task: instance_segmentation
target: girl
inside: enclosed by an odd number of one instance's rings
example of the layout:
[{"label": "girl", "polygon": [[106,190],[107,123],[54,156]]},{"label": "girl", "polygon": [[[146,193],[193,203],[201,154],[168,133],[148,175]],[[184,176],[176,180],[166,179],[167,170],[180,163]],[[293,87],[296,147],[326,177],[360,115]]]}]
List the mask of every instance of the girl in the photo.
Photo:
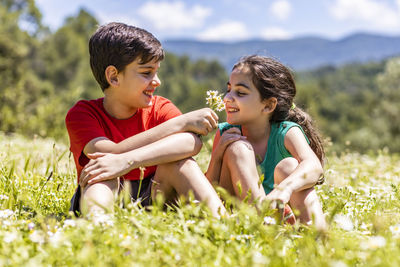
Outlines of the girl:
[{"label": "girl", "polygon": [[[250,191],[252,200],[265,200],[270,201],[273,207],[280,203],[284,204],[288,203],[299,212],[300,221],[309,224],[313,220],[317,228],[325,229],[325,221],[321,206],[313,186],[318,183],[323,171],[322,166],[324,155],[321,138],[313,126],[309,115],[294,105],[293,100],[296,93],[296,89],[293,76],[287,68],[280,63],[270,58],[255,55],[245,57],[235,64],[227,84],[227,91],[224,99],[227,123],[221,123],[215,137],[211,159],[206,175],[210,182],[217,183],[232,194],[243,200]],[[261,185],[257,168],[261,169],[264,179]],[[241,190],[237,187],[239,182],[241,186]]]}]

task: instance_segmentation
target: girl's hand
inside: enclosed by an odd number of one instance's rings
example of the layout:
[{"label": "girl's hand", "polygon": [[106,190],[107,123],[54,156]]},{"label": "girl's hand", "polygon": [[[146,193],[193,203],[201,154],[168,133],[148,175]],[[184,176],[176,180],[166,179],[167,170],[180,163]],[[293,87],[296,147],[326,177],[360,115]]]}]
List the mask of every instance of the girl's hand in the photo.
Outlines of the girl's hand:
[{"label": "girl's hand", "polygon": [[[292,194],[291,190],[287,188],[281,188],[278,186],[269,193],[269,194],[264,198],[272,204],[270,205],[272,209],[278,209],[283,208],[283,206],[287,203],[288,203]],[[280,204],[283,205],[281,208],[280,205]]]},{"label": "girl's hand", "polygon": [[90,185],[99,182],[113,179],[123,175],[129,172],[131,167],[133,163],[128,161],[124,158],[123,154],[118,154],[104,153],[96,152],[98,153],[89,154],[87,155],[90,160],[89,162],[83,169],[80,176],[79,183],[82,188],[89,184]]},{"label": "girl's hand", "polygon": [[232,143],[239,140],[246,140],[246,137],[241,135],[241,132],[239,128],[233,127],[224,132],[220,138],[217,146],[214,151],[217,156],[222,157],[227,147]]}]

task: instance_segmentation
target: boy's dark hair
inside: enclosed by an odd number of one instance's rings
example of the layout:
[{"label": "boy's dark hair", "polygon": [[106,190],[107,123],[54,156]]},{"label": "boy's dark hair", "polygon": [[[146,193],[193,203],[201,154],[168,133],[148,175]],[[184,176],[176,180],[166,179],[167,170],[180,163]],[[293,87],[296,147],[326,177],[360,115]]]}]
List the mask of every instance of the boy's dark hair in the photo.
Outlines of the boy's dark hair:
[{"label": "boy's dark hair", "polygon": [[256,55],[252,55],[241,58],[234,66],[233,69],[244,67],[248,67],[254,84],[259,92],[262,99],[267,99],[273,97],[277,99],[277,105],[270,119],[270,122],[292,121],[300,125],[303,129],[310,142],[310,146],[322,163],[325,156],[322,139],[318,131],[314,126],[311,116],[300,108],[295,106],[293,101],[296,94],[296,87],[293,76],[288,68],[279,62],[271,58]]},{"label": "boy's dark hair", "polygon": [[164,57],[164,52],[160,42],[150,33],[143,29],[122,23],[113,22],[99,27],[90,39],[89,44],[90,64],[94,77],[100,85],[103,91],[110,86],[105,76],[105,71],[108,66],[113,65],[120,72],[124,70],[126,66],[138,58],[140,59],[140,64],[144,64],[152,60],[161,61]]}]

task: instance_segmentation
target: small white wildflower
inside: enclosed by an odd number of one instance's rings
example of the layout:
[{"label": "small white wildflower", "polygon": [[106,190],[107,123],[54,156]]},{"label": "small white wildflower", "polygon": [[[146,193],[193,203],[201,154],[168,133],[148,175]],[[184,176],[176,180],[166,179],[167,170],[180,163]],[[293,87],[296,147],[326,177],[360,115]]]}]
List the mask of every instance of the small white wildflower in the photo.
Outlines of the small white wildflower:
[{"label": "small white wildflower", "polygon": [[36,230],[32,232],[29,236],[30,240],[35,243],[43,244],[45,240],[44,234],[40,231],[36,231]]},{"label": "small white wildflower", "polygon": [[375,249],[383,247],[386,245],[386,240],[384,237],[380,236],[372,236],[365,242],[361,243],[361,248],[366,249]]},{"label": "small white wildflower", "polygon": [[195,221],[193,220],[187,220],[186,223],[188,225],[195,224]]},{"label": "small white wildflower", "polygon": [[225,109],[225,106],[223,102],[223,94],[219,94],[219,92],[215,90],[208,90],[207,93],[206,102],[208,106],[214,110],[219,111],[221,111]]},{"label": "small white wildflower", "polygon": [[28,224],[28,229],[30,230],[34,229],[35,225],[35,223],[31,222],[29,223]]},{"label": "small white wildflower", "polygon": [[389,228],[393,236],[394,237],[398,237],[396,238],[400,237],[400,224],[396,224],[398,225],[390,226]]},{"label": "small white wildflower", "polygon": [[255,251],[252,256],[252,259],[255,264],[266,265],[270,264],[269,263],[269,259],[266,256],[262,255],[262,253],[258,251]]},{"label": "small white wildflower", "polygon": [[0,194],[0,200],[7,200],[10,198],[6,195]]},{"label": "small white wildflower", "polygon": [[0,218],[8,218],[14,214],[14,211],[13,211],[9,209],[4,209],[6,210],[0,210]]},{"label": "small white wildflower", "polygon": [[265,217],[264,218],[264,224],[269,225],[274,225],[276,224],[276,220],[274,218],[267,216]]},{"label": "small white wildflower", "polygon": [[350,218],[344,215],[338,214],[336,214],[334,218],[334,220],[340,228],[346,231],[351,231],[355,228],[354,227],[353,223]]},{"label": "small white wildflower", "polygon": [[49,235],[49,240],[50,244],[54,247],[57,247],[62,243],[63,239],[63,233],[59,230],[54,233],[50,232]]},{"label": "small white wildflower", "polygon": [[13,242],[18,236],[17,232],[8,232],[4,235],[3,240],[4,242],[9,243]]},{"label": "small white wildflower", "polygon": [[332,261],[330,265],[332,267],[347,267],[348,265],[342,261],[338,260],[339,261]]},{"label": "small white wildflower", "polygon": [[97,213],[92,216],[93,222],[95,225],[112,226],[114,225],[114,223],[112,215],[101,213]]},{"label": "small white wildflower", "polygon": [[75,220],[70,219],[66,219],[64,222],[63,228],[72,227],[76,227],[76,223]]}]

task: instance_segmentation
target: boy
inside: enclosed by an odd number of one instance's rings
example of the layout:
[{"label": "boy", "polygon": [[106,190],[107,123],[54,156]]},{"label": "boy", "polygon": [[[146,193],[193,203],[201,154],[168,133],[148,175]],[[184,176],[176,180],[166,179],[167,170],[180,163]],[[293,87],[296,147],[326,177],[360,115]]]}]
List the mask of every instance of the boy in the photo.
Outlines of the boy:
[{"label": "boy", "polygon": [[[160,43],[153,35],[142,29],[121,23],[111,23],[98,28],[89,41],[90,64],[94,76],[104,92],[104,98],[94,100],[77,102],[69,111],[66,117],[66,124],[70,140],[70,146],[77,170],[79,186],[71,202],[71,208],[76,214],[80,212],[84,214],[100,211],[111,211],[114,204],[114,195],[119,192],[122,186],[130,185],[133,199],[139,194],[143,205],[149,205],[151,196],[161,191],[168,200],[174,192],[185,195],[191,190],[198,201],[205,201],[213,214],[217,216],[225,210],[216,193],[195,162],[191,157],[199,152],[202,144],[197,134],[205,135],[217,126],[218,116],[209,109],[202,109],[182,115],[178,109],[168,100],[162,97],[153,95],[155,90],[161,83],[157,75],[160,62],[165,56]],[[143,180],[140,184],[140,167],[146,167]]]}]

